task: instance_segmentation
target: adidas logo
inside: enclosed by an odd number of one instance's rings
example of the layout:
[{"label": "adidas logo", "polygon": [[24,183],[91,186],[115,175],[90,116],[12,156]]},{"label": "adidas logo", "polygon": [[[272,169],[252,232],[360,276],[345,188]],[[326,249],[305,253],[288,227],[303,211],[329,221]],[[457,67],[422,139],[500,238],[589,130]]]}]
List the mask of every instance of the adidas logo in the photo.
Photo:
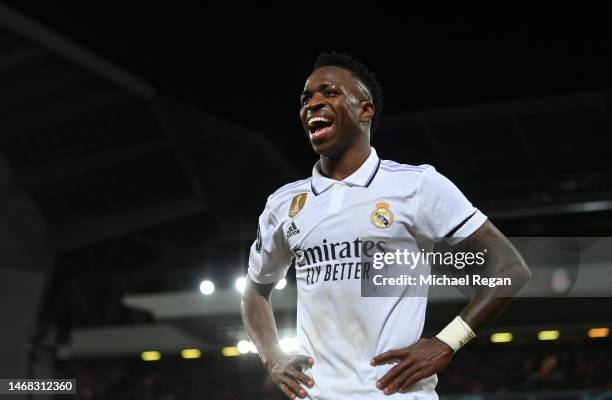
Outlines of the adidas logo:
[{"label": "adidas logo", "polygon": [[297,227],[295,223],[296,222],[292,222],[288,229],[286,234],[286,238],[288,239],[293,236],[300,233],[300,231]]}]

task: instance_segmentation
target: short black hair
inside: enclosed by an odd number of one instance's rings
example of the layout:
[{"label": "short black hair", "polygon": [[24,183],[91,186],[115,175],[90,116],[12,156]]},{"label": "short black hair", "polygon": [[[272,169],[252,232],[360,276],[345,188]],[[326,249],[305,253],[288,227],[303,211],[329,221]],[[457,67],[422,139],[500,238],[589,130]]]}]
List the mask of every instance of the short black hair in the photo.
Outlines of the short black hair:
[{"label": "short black hair", "polygon": [[383,107],[383,91],[377,76],[366,67],[359,61],[347,54],[342,53],[333,52],[321,52],[318,56],[313,68],[313,70],[321,67],[330,66],[336,66],[351,71],[366,87],[371,95],[375,110],[374,114],[371,121],[371,131],[374,132],[377,126]]}]

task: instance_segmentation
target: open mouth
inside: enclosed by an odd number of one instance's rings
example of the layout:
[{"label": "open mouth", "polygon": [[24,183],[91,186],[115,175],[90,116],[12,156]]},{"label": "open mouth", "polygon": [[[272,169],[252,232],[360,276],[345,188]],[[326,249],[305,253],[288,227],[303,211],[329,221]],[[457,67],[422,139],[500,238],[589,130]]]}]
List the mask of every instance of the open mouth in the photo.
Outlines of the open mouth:
[{"label": "open mouth", "polygon": [[321,137],[325,135],[331,131],[333,123],[333,120],[323,117],[312,117],[308,122],[308,126],[312,137]]}]

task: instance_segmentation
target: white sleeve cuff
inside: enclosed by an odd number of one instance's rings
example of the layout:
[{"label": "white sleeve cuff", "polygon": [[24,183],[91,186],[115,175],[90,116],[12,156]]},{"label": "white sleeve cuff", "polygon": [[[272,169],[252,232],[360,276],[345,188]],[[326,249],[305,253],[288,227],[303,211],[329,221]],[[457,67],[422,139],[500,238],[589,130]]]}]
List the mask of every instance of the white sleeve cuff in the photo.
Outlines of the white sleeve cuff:
[{"label": "white sleeve cuff", "polygon": [[476,210],[476,212],[460,227],[450,237],[446,238],[447,243],[451,245],[455,245],[472,234],[486,222],[487,216],[483,214],[480,210]]}]

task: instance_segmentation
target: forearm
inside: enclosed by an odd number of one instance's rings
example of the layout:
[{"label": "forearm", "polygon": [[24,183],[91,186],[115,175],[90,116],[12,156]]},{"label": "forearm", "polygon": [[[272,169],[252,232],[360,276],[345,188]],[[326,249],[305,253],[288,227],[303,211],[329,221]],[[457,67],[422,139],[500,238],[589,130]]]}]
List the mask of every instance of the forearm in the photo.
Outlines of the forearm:
[{"label": "forearm", "polygon": [[262,362],[266,365],[277,355],[282,352],[280,348],[278,332],[270,300],[270,293],[259,293],[253,286],[253,282],[248,282],[243,293],[241,304],[241,313],[245,329],[249,337],[257,348]]},{"label": "forearm", "polygon": [[512,298],[502,297],[504,298],[491,297],[487,298],[475,296],[471,300],[470,302],[459,314],[463,320],[467,323],[474,332],[476,332],[488,324],[492,322],[499,316],[512,300]]},{"label": "forearm", "polygon": [[509,278],[511,283],[509,286],[474,286],[470,301],[460,314],[461,318],[475,331],[490,323],[499,316],[512,300],[518,291],[523,287],[530,277],[530,272],[522,257],[513,245],[488,221],[482,229],[475,232],[474,236],[467,239],[465,244],[467,249],[473,252],[486,250],[487,254],[485,268],[477,273],[488,278]]}]

